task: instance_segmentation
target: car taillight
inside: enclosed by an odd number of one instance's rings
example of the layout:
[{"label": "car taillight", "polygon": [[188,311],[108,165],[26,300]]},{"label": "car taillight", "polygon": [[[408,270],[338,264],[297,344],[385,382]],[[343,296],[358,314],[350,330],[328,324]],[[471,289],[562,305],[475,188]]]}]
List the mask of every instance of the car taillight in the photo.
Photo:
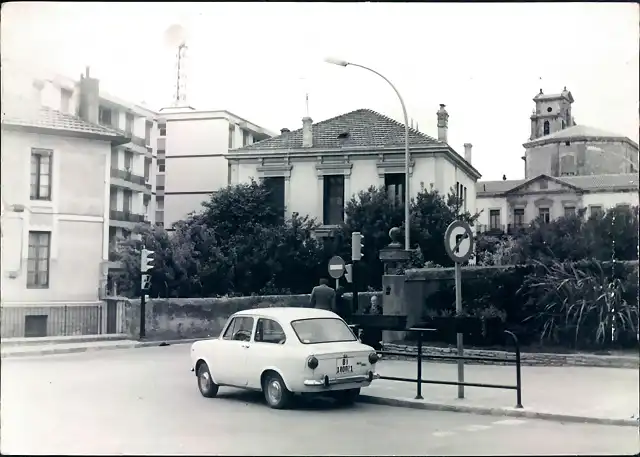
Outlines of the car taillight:
[{"label": "car taillight", "polygon": [[369,361],[371,364],[375,364],[379,359],[378,354],[374,352],[369,354]]},{"label": "car taillight", "polygon": [[308,367],[313,370],[317,368],[319,363],[317,358],[313,356],[312,356],[308,359],[307,363]]}]

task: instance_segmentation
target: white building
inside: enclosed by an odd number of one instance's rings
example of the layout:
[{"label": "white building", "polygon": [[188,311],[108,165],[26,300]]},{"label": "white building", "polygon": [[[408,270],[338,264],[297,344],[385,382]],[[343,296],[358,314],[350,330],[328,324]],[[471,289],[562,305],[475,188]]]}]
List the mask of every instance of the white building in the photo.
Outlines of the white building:
[{"label": "white building", "polygon": [[157,151],[156,213],[155,218],[156,223],[170,229],[173,223],[184,218],[192,211],[200,211],[201,205],[212,193],[231,183],[229,168],[226,157],[229,150],[256,142],[274,136],[269,131],[227,111],[202,111],[182,108],[161,110],[157,117],[158,128]]},{"label": "white building", "polygon": [[528,180],[488,181],[477,183],[477,204],[482,211],[476,225],[478,231],[510,232],[527,225],[539,216],[549,221],[553,219],[575,213],[582,209],[587,210],[586,217],[601,214],[608,209],[617,206],[638,206],[638,173],[630,174],[577,176],[564,176],[559,178],[543,175]]},{"label": "white building", "polygon": [[[295,212],[315,218],[324,225],[326,233],[343,221],[345,204],[353,195],[372,186],[383,186],[398,199],[404,199],[405,185],[405,129],[403,124],[368,109],[361,109],[314,124],[308,116],[302,120],[303,127],[295,131],[282,130],[279,136],[234,150],[227,154],[231,173],[231,184],[246,183],[253,179],[261,179],[271,187],[286,216]],[[466,145],[465,158],[459,155],[446,143],[448,115],[442,105],[438,114],[439,140],[432,138],[414,129],[410,129],[410,161],[411,193],[414,197],[423,189],[434,189],[445,195],[454,188],[463,200],[464,209],[475,209],[475,184],[480,174],[471,164],[471,144]]]},{"label": "white building", "polygon": [[[109,312],[100,300],[106,281],[109,227],[109,191],[111,150],[130,141],[122,133],[91,123],[90,111],[93,107],[97,118],[97,101],[78,92],[61,90],[58,79],[47,80],[3,63],[2,124],[2,275],[2,337],[116,332],[107,325]],[[80,117],[72,114],[70,104],[75,101],[81,106]]]}]

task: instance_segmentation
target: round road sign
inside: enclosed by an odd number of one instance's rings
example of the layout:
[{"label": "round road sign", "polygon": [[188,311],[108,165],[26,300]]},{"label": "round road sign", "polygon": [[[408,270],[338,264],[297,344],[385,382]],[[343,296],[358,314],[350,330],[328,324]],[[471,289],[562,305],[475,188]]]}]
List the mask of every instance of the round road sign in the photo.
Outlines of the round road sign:
[{"label": "round road sign", "polygon": [[330,259],[328,266],[328,271],[330,276],[335,279],[338,279],[343,276],[345,268],[345,261],[339,256],[335,256]]},{"label": "round road sign", "polygon": [[473,252],[474,243],[472,230],[470,225],[464,221],[456,220],[449,225],[445,232],[444,240],[446,252],[453,261],[457,263],[463,263],[467,261]]}]

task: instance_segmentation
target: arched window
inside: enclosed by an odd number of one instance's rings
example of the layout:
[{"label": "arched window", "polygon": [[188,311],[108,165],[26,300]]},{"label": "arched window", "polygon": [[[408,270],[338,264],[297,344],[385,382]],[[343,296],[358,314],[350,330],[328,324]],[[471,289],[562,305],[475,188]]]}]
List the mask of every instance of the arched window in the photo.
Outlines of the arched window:
[{"label": "arched window", "polygon": [[548,135],[550,132],[550,126],[549,121],[545,121],[543,125],[543,135]]}]

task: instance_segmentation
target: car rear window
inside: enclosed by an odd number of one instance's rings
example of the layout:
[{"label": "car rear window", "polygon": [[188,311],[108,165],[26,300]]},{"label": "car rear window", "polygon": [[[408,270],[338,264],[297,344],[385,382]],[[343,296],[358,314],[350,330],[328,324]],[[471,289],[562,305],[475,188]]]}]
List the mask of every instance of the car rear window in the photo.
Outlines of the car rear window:
[{"label": "car rear window", "polygon": [[312,344],[351,341],[355,341],[356,337],[349,327],[342,320],[333,318],[312,318],[292,321],[291,325],[299,340],[304,344]]}]

